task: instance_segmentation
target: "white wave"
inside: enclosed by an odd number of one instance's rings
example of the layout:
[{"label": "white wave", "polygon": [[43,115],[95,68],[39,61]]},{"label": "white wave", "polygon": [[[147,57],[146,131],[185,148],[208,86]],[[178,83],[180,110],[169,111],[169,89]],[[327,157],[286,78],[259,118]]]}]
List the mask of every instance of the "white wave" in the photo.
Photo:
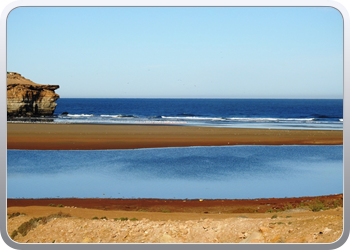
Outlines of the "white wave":
[{"label": "white wave", "polygon": [[227,118],[227,120],[242,121],[273,121],[277,122],[290,121],[311,121],[315,119],[313,118],[243,118],[233,117],[231,118]]},{"label": "white wave", "polygon": [[91,117],[95,115],[91,114],[67,114],[67,116],[72,117]]},{"label": "white wave", "polygon": [[284,118],[280,120],[289,120],[304,121],[311,121],[315,119],[313,118]]},{"label": "white wave", "polygon": [[114,118],[137,118],[137,116],[131,115],[100,115],[101,117]]},{"label": "white wave", "polygon": [[117,118],[122,117],[122,115],[99,115],[102,117],[106,117]]},{"label": "white wave", "polygon": [[339,119],[339,121],[343,122],[343,119]]},{"label": "white wave", "polygon": [[216,117],[177,117],[165,116],[161,116],[161,118],[166,119],[170,119],[189,120],[210,120],[215,121],[213,120],[221,121],[225,121],[225,120],[229,121],[233,121],[252,122],[282,122],[301,121],[312,121],[315,119],[313,118],[257,118],[237,117],[226,118]]},{"label": "white wave", "polygon": [[161,118],[166,119],[172,119],[187,120],[227,120],[223,118],[219,118],[203,117],[175,117],[161,116]]}]

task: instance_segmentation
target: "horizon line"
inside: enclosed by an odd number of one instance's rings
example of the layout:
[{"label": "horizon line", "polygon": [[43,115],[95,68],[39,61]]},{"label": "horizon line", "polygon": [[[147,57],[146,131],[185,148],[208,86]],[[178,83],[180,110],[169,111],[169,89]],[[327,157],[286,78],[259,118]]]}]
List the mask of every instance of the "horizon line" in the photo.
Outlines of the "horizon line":
[{"label": "horizon line", "polygon": [[281,97],[279,98],[259,97],[231,97],[182,97],[61,97],[58,99],[292,99],[290,100],[297,99],[306,99],[323,100],[327,100],[333,99],[340,100],[344,100],[344,97],[340,98],[334,98],[328,97],[324,98],[318,97],[313,98],[307,97],[309,98],[295,97],[291,97],[285,98]]}]

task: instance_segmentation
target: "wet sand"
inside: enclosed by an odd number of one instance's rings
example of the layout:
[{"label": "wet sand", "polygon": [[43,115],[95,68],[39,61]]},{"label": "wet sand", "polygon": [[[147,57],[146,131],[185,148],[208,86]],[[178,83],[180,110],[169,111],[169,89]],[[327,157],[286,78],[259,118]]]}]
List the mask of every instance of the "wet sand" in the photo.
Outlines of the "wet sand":
[{"label": "wet sand", "polygon": [[76,150],[121,149],[150,148],[165,147],[208,146],[247,145],[343,145],[343,131],[313,130],[288,130],[223,128],[182,126],[135,125],[104,125],[82,124],[25,124],[7,123],[7,149],[14,149],[43,150]]}]

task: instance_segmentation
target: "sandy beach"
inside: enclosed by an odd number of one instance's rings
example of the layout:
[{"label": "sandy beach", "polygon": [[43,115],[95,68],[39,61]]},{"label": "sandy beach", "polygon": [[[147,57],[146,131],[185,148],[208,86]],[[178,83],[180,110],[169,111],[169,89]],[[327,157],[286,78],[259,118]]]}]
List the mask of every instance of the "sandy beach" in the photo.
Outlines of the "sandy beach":
[{"label": "sandy beach", "polygon": [[202,146],[252,145],[343,145],[343,131],[313,130],[288,130],[224,128],[183,126],[134,125],[103,125],[81,124],[25,124],[7,123],[7,149],[14,149],[45,150],[85,150],[108,149],[125,149],[146,148],[169,147]]}]

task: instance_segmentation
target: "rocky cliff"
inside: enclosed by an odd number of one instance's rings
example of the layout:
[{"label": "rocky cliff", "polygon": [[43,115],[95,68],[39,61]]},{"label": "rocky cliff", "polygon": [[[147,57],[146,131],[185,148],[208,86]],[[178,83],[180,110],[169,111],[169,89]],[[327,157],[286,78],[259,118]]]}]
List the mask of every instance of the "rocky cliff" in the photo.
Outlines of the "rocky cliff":
[{"label": "rocky cliff", "polygon": [[59,95],[55,93],[55,90],[59,88],[59,85],[45,85],[37,84],[28,79],[24,78],[20,74],[12,72],[7,72],[7,116],[10,117],[21,117],[19,116],[28,117],[51,116],[53,113],[57,104],[55,102],[59,97]]}]

